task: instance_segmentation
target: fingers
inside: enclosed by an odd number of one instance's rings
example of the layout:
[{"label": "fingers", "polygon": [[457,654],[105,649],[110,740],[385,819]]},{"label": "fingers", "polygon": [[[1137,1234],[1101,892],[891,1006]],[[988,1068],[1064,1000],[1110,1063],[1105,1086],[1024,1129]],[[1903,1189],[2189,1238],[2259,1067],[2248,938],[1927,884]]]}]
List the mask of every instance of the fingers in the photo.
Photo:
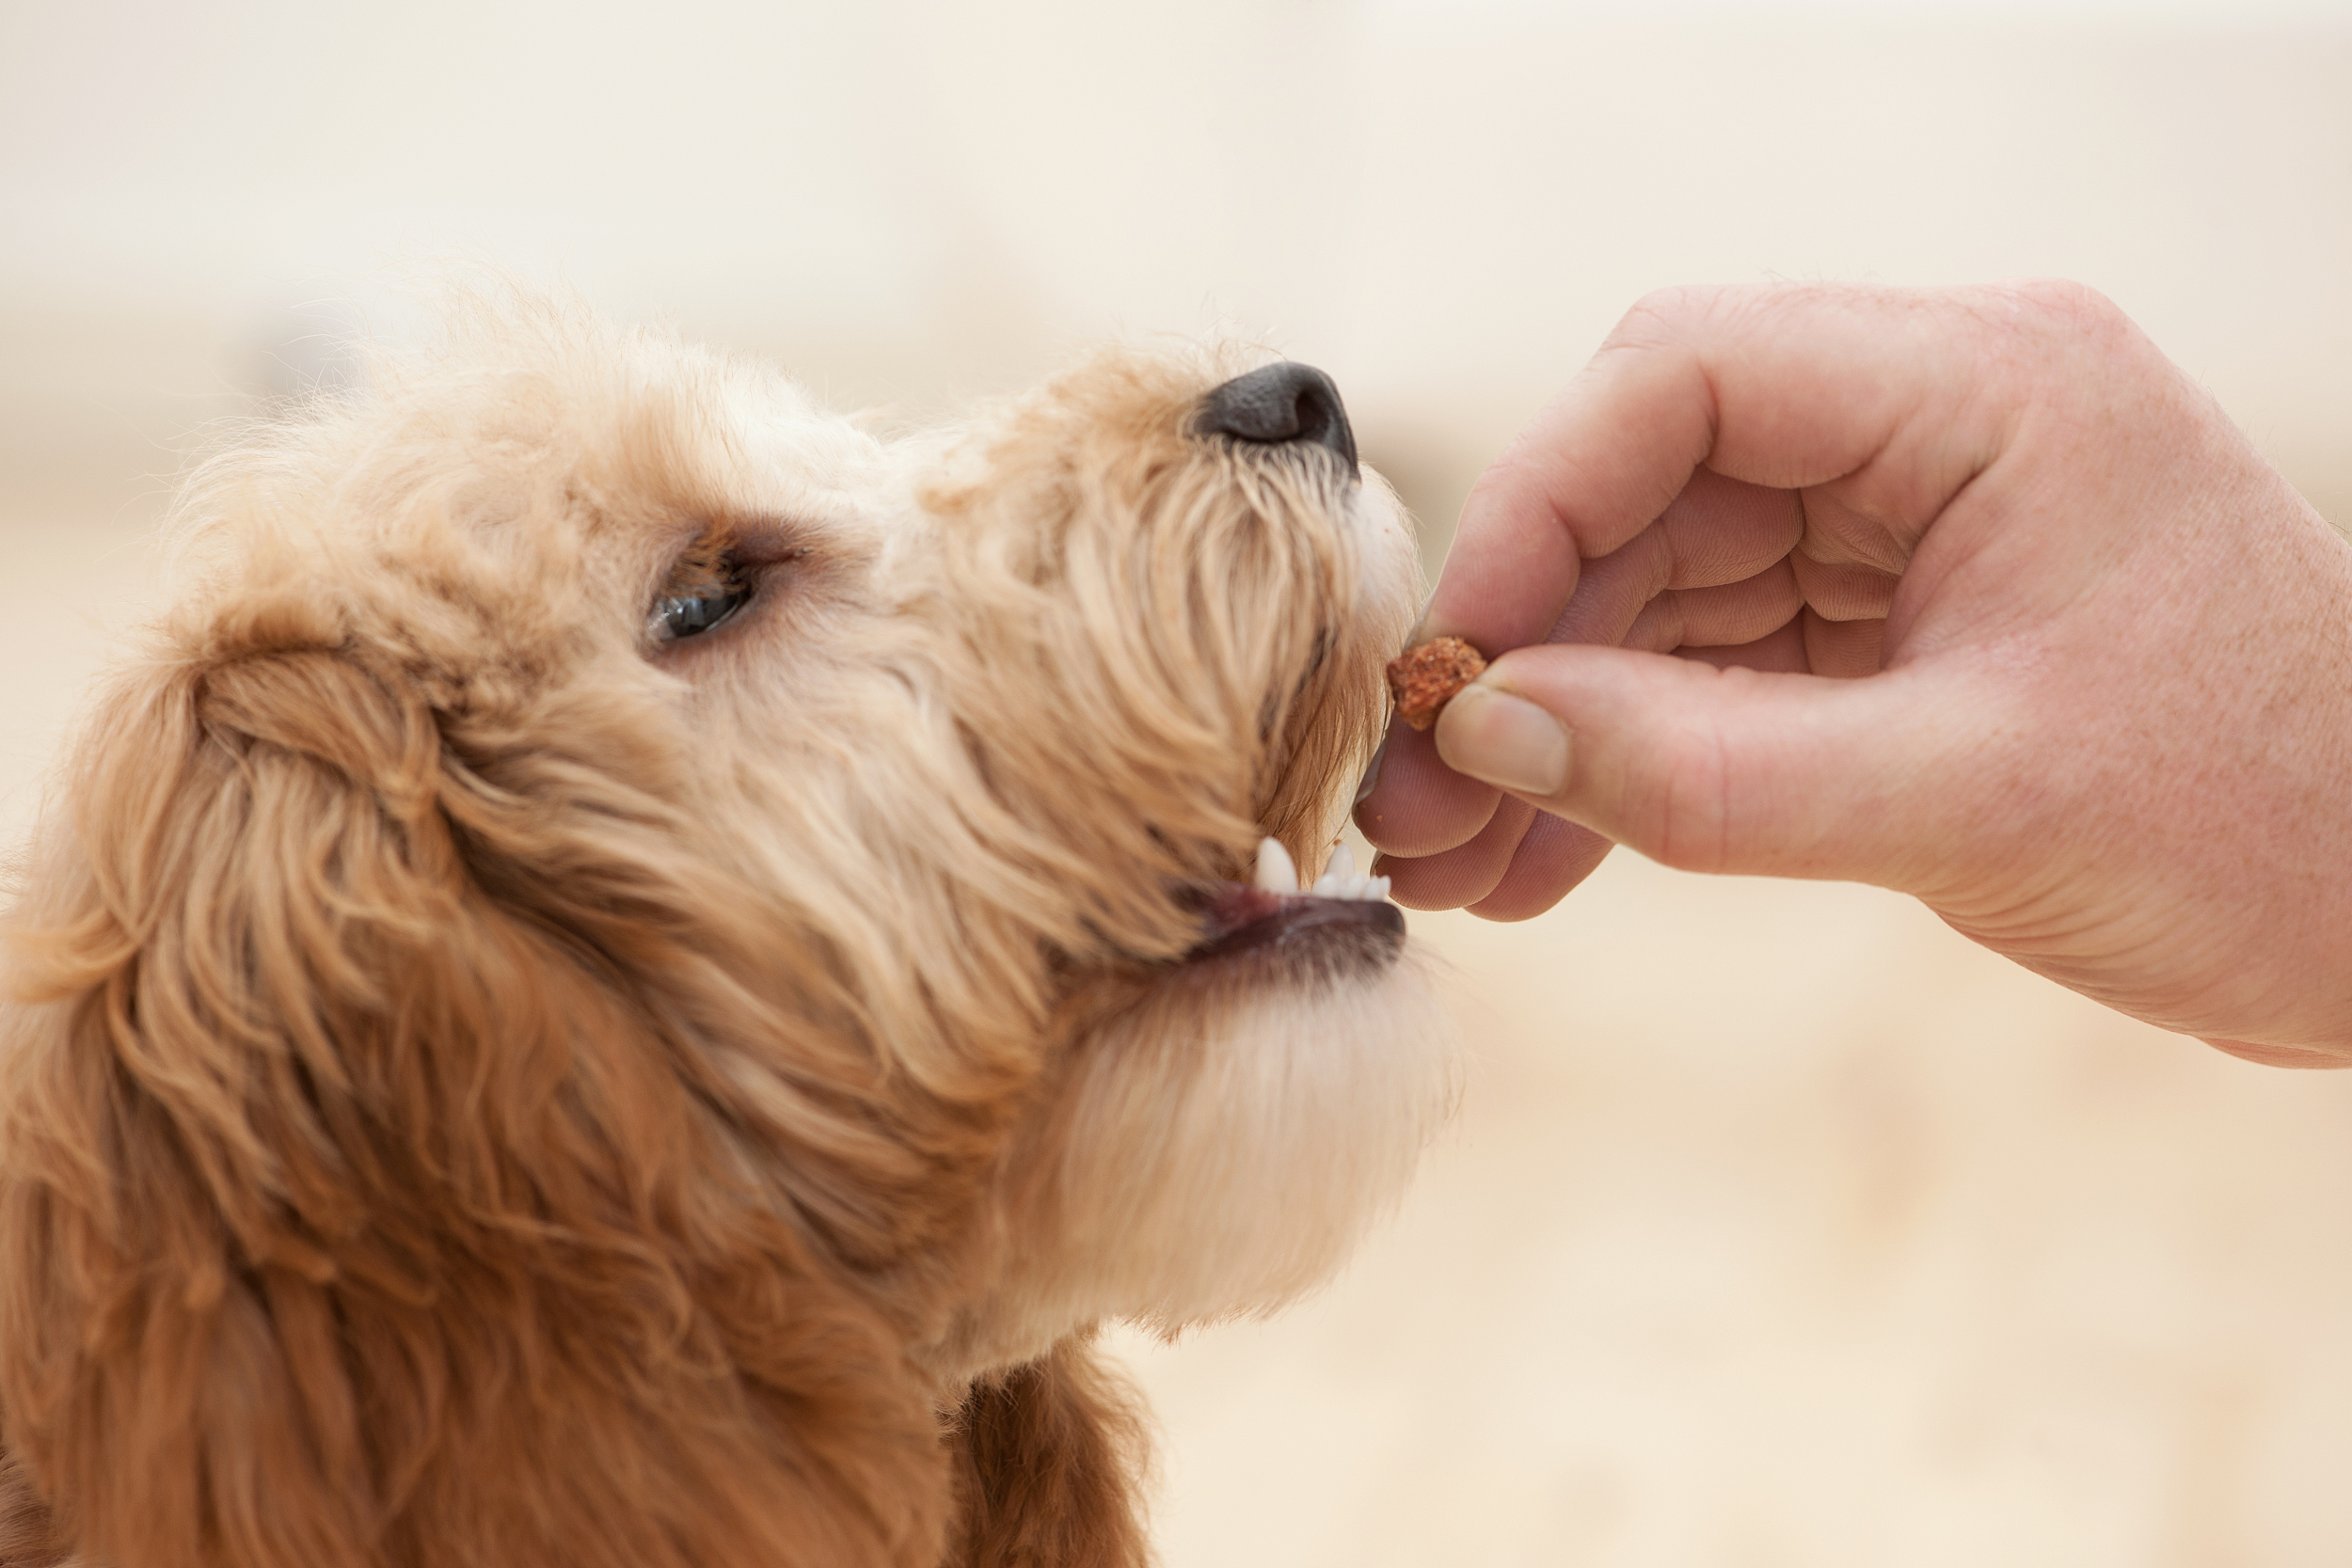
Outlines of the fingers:
[{"label": "fingers", "polygon": [[[1587,565],[1567,610],[1549,631],[1553,641],[1634,641],[1636,645],[1668,650],[1686,641],[1730,645],[1750,641],[1788,622],[1800,607],[1795,576],[1786,558],[1803,521],[1789,497],[1701,471],[1673,500],[1662,516],[1618,550]],[[1400,860],[1437,855],[1463,847],[1485,830],[1496,811],[1496,792],[1442,767],[1429,736],[1400,726],[1394,729],[1374,784],[1358,806],[1355,819],[1375,847]],[[1457,865],[1402,875],[1406,891],[1472,886]],[[1438,907],[1438,895],[1430,892],[1422,907]]]},{"label": "fingers", "polygon": [[[1359,808],[1358,821],[1382,854],[1375,869],[1391,878],[1393,897],[1410,909],[1467,907],[1484,918],[1518,921],[1546,911],[1592,872],[1610,848],[1610,840],[1582,826],[1550,815],[1530,817],[1534,809],[1445,766],[1438,754],[1434,734],[1398,729],[1375,790]],[[1708,637],[1706,644],[1665,649],[1715,667],[1855,678],[1878,673],[1881,622],[1833,623],[1805,611],[1790,616],[1774,605],[1742,621],[1736,598],[1721,615],[1706,610],[1706,597],[1723,590],[1693,590],[1702,609],[1677,626]],[[1776,612],[1785,620],[1761,637],[1745,637]],[[1637,626],[1632,641],[1647,647]]]},{"label": "fingers", "polygon": [[1392,856],[1425,857],[1454,849],[1478,836],[1495,815],[1502,798],[1492,786],[1447,768],[1437,755],[1433,734],[1393,722],[1385,741],[1374,788],[1356,805],[1355,820],[1374,847]]},{"label": "fingers", "polygon": [[1567,608],[1585,560],[1613,553],[1661,514],[1705,458],[1713,441],[1713,400],[1696,360],[1688,355],[1613,356],[1605,348],[1480,478],[1466,502],[1455,540],[1423,626],[1423,635],[1461,635],[1482,649],[1500,650],[1541,641]]},{"label": "fingers", "polygon": [[1866,565],[1824,562],[1807,550],[1799,550],[1788,558],[1800,595],[1820,615],[1838,621],[1883,620],[1892,607],[1899,576]]},{"label": "fingers", "polygon": [[[1936,802],[1968,797],[1951,786],[1959,771],[1985,753],[1993,726],[1954,683],[1899,671],[1867,681],[1840,681],[1613,649],[1549,645],[1512,652],[1448,706],[1434,733],[1445,762],[1672,866],[1703,871],[1841,878],[1915,888],[1933,879],[1936,859],[1956,849],[1963,825],[1940,818]],[[1751,652],[1759,660],[1802,657],[1802,621]],[[1535,896],[1533,885],[1514,883],[1513,900]]]},{"label": "fingers", "polygon": [[1391,879],[1391,897],[1406,908],[1430,910],[1462,908],[1483,918],[1504,922],[1521,921],[1544,912],[1596,869],[1612,847],[1610,841],[1588,829],[1504,796],[1491,821],[1471,840],[1450,850],[1421,859],[1376,858],[1373,872]]},{"label": "fingers", "polygon": [[[1899,573],[1909,547],[1949,498],[1994,458],[2005,435],[1996,399],[1979,397],[1989,373],[1981,347],[1999,290],[1930,296],[1906,292],[1806,288],[1678,290],[1643,301],[1590,364],[1474,487],[1424,626],[1498,651],[1540,641],[1570,607],[1586,562],[1624,547],[1685,493],[1702,464],[1721,476],[1785,492],[1841,482],[1827,534],[1852,533],[1822,558]],[[1693,507],[1720,499],[1699,487]]]},{"label": "fingers", "polygon": [[1595,870],[1613,846],[1609,840],[1589,829],[1553,815],[1538,815],[1528,828],[1501,879],[1490,892],[1467,907],[1473,915],[1502,923],[1529,919],[1547,911]]},{"label": "fingers", "polygon": [[[1682,653],[1682,673],[1651,695],[1677,703],[1689,682],[1754,681],[1756,673],[1861,676],[1880,670],[1896,588],[1916,543],[1946,503],[1997,456],[2008,433],[1986,346],[2017,299],[2004,289],[1940,293],[1803,287],[1674,291],[1648,298],[1629,313],[1597,357],[1477,483],[1422,633],[1460,635],[1490,652],[1582,641]],[[1507,821],[1483,791],[1446,784],[1439,750],[1414,741],[1400,746],[1358,819],[1417,897],[1498,899],[1495,911],[1558,895],[1583,873],[1565,847],[1524,870],[1493,856]],[[1610,834],[1645,832],[1642,847],[1696,843],[1689,759],[1666,767],[1664,808],[1629,787],[1596,792],[1583,765],[1608,759],[1580,741],[1575,801],[1545,801]],[[1709,722],[1706,710],[1676,717],[1687,750]],[[1802,835],[1778,852],[1797,865],[1820,857]],[[1424,871],[1405,870],[1413,857],[1456,857]],[[1732,832],[1724,854],[1763,855]],[[1756,758],[1781,754],[1758,734]]]},{"label": "fingers", "polygon": [[1521,800],[1498,796],[1498,807],[1488,821],[1469,841],[1439,853],[1418,859],[1397,860],[1384,854],[1375,862],[1375,873],[1391,879],[1391,897],[1405,907],[1422,909],[1454,908],[1473,904],[1488,895],[1503,879],[1521,842],[1538,815],[1535,808]]},{"label": "fingers", "polygon": [[1701,468],[1658,519],[1610,554],[1584,562],[1570,600],[1545,641],[1622,643],[1636,616],[1661,594],[1731,585],[1770,570],[1786,558],[1801,535],[1803,517],[1792,495],[1748,485]]},{"label": "fingers", "polygon": [[1809,673],[1802,622],[1795,617],[1761,637],[1739,644],[1690,645],[1677,650],[1679,657],[1719,668],[1792,674]]},{"label": "fingers", "polygon": [[1812,673],[1834,678],[1857,679],[1877,673],[1883,666],[1884,617],[1847,621],[1829,620],[1808,609],[1801,620],[1805,654],[1804,668]]},{"label": "fingers", "polygon": [[[1785,561],[1746,580],[1715,587],[1668,591],[1648,602],[1620,633],[1628,645],[1664,653],[1695,643],[1694,656],[1776,669],[1804,669],[1806,648],[1794,625],[1800,609],[1793,574]],[[1499,796],[1491,786],[1447,768],[1437,754],[1434,736],[1401,725],[1392,726],[1374,784],[1356,808],[1356,821],[1375,847],[1403,863],[1460,849],[1484,833],[1496,816]],[[1504,869],[1498,862],[1484,881],[1454,865],[1410,872],[1391,869],[1400,900],[1411,907],[1453,907],[1436,889],[1470,889],[1456,904],[1486,895]],[[1870,669],[1875,669],[1876,641],[1869,642]]]},{"label": "fingers", "polygon": [[1687,646],[1708,647],[1742,644],[1760,639],[1793,621],[1802,607],[1795,573],[1784,560],[1750,578],[1715,587],[1668,591],[1650,601],[1619,641],[1621,645],[1655,652],[1668,652]]},{"label": "fingers", "polygon": [[1654,525],[1665,541],[1673,562],[1672,577],[1661,586],[1674,588],[1707,587],[1737,581],[1787,556],[1803,536],[1807,518],[1795,493],[1749,483],[1703,467],[1692,474]]},{"label": "fingers", "polygon": [[2312,1047],[2282,1045],[2264,1045],[2231,1039],[2207,1037],[2202,1042],[2224,1053],[2259,1065],[2278,1068],[2310,1069],[2352,1069],[2352,1054]]}]

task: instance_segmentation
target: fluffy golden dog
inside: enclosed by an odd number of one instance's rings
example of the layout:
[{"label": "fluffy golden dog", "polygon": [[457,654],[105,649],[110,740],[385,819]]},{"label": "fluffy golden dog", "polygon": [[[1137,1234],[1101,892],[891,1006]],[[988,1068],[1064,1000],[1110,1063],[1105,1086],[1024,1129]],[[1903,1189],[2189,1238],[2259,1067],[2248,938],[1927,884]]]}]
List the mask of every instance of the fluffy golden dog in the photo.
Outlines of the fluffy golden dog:
[{"label": "fluffy golden dog", "polygon": [[1176,1327],[1273,1307],[1320,1281],[1402,1181],[1449,1102],[1448,1059],[1393,907],[1343,865],[1299,895],[1289,863],[1321,866],[1383,718],[1381,669],[1413,613],[1414,557],[1393,498],[1359,466],[1336,393],[1305,369],[1111,352],[972,426],[881,441],[759,368],[535,307],[377,368],[369,394],[308,409],[200,469],[181,502],[192,585],[98,701],[22,874],[0,1037],[0,1557],[129,1568],[595,1568],[1137,1563],[1138,1418],[1089,1347],[1105,1319]]}]

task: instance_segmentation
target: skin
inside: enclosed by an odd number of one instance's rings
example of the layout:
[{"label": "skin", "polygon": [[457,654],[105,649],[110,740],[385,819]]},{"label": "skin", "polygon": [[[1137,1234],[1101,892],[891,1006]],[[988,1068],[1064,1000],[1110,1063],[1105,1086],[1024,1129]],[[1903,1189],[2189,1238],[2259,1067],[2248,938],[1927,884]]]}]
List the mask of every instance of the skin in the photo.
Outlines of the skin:
[{"label": "skin", "polygon": [[1460,635],[1498,659],[1427,734],[1397,728],[1359,816],[1400,902],[1518,920],[1548,909],[1596,866],[1613,840],[1679,869],[1861,880],[1914,894],[1963,935],[2111,1007],[2261,1062],[2352,1066],[2352,548],[2267,465],[2203,391],[2105,298],[2074,285],[2034,283],[1942,292],[1812,286],[1678,290],[1645,298],[1475,487],[1420,636]]}]

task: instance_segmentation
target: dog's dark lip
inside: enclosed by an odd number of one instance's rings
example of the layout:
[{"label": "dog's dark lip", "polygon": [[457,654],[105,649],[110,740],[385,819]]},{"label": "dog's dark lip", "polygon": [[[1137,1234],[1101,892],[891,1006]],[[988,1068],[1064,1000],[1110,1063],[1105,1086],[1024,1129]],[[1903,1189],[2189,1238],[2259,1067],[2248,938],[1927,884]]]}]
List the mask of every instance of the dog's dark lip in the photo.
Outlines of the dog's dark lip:
[{"label": "dog's dark lip", "polygon": [[1292,949],[1308,951],[1337,943],[1393,951],[1401,949],[1406,927],[1401,909],[1384,899],[1351,899],[1316,896],[1311,894],[1277,894],[1237,880],[1200,885],[1188,891],[1186,901],[1199,911],[1202,935],[1184,958],[1186,963],[1212,961],[1248,954]]}]

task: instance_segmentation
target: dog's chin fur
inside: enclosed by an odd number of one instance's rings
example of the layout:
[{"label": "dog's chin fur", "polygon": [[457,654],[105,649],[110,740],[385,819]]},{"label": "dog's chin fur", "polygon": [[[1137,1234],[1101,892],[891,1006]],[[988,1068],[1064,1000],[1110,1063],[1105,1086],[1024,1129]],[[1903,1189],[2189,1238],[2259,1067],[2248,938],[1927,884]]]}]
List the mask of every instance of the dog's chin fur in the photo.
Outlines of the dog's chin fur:
[{"label": "dog's chin fur", "polygon": [[[1417,591],[1407,530],[1387,488],[1311,445],[1258,445],[1194,433],[1200,398],[1246,358],[1112,351],[966,426],[882,441],[764,371],[546,307],[506,307],[460,323],[445,349],[381,361],[366,397],[301,410],[200,469],[180,502],[189,588],[97,700],[30,854],[13,911],[0,1053],[0,1561],[179,1568],[1139,1563],[1140,1419],[1088,1343],[1113,1318],[1165,1330],[1272,1309],[1322,1281],[1399,1188],[1451,1101],[1445,1035],[1414,961],[1371,926],[1201,955],[1200,888],[1246,876],[1262,834],[1319,867],[1382,721],[1381,664],[1403,640]],[[748,596],[732,618],[699,633],[662,605]]]}]

